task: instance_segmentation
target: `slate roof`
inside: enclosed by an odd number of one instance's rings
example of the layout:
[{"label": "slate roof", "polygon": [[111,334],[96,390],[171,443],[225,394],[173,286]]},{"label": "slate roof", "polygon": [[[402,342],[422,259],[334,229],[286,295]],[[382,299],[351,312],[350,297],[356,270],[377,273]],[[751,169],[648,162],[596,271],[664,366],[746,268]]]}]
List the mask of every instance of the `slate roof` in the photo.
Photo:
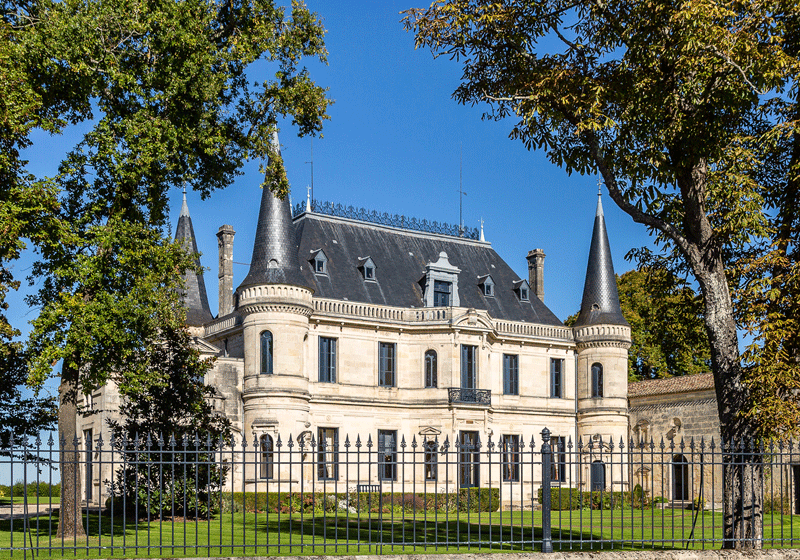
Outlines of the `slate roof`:
[{"label": "slate roof", "polygon": [[[259,284],[286,284],[310,287],[300,273],[300,265],[297,259],[297,250],[292,233],[292,218],[288,196],[281,201],[267,188],[263,188],[261,196],[261,202],[250,268],[248,274],[238,288]],[[280,154],[277,133],[273,133],[272,140],[273,146]]]},{"label": "slate roof", "polygon": [[[185,291],[183,296],[187,311],[187,325],[192,326],[201,326],[214,318],[210,309],[203,275],[190,270],[184,274]],[[175,239],[181,242],[184,248],[191,253],[198,253],[196,240],[186,198],[186,194],[184,190],[182,207],[176,229]],[[200,263],[198,257],[195,264],[199,269]]]},{"label": "slate roof", "polygon": [[616,281],[600,195],[598,200],[583,295],[579,317],[573,326],[578,327],[601,324],[622,325],[628,325],[621,311],[618,294]]},{"label": "slate roof", "polygon": [[[300,264],[305,280],[315,291],[315,297],[329,298],[399,307],[423,307],[423,294],[426,264],[437,261],[442,250],[447,254],[450,264],[462,270],[457,279],[461,306],[487,311],[492,318],[562,326],[561,321],[532,293],[529,302],[521,302],[514,291],[514,282],[521,280],[488,243],[443,235],[419,232],[304,211],[294,219]],[[315,275],[309,261],[320,248],[328,258],[326,275]],[[484,297],[479,287],[480,278],[490,273],[495,283],[495,297]],[[365,280],[359,266],[368,255],[375,263],[375,282]]]},{"label": "slate roof", "polygon": [[628,383],[628,398],[661,395],[709,390],[714,390],[714,384],[713,373],[705,373],[703,374],[688,375],[662,379],[648,380]]}]

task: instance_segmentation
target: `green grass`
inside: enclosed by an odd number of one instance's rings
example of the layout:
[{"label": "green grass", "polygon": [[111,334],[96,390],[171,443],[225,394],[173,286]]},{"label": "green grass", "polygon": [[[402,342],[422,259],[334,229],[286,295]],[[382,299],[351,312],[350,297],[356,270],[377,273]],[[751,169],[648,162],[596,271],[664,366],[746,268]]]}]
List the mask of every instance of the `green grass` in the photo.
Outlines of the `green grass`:
[{"label": "green grass", "polygon": [[[9,497],[0,497],[0,507],[6,507],[12,504],[24,504],[25,500],[25,496],[14,496],[13,499]],[[54,497],[39,497],[38,502],[39,506],[47,507],[51,504],[56,505],[60,504],[60,496]],[[29,505],[33,506],[37,504],[37,498],[34,496],[27,499]]]},{"label": "green grass", "polygon": [[[21,548],[32,541],[39,558],[79,557],[84,558],[205,556],[383,554],[526,551],[541,549],[541,512],[519,512],[455,514],[417,514],[391,513],[363,515],[347,514],[300,514],[228,513],[208,521],[200,520],[152,521],[127,519],[124,528],[118,511],[112,524],[108,515],[89,514],[88,519],[88,538],[76,541],[55,539],[58,518],[46,516],[31,519],[29,534],[20,519],[9,521],[0,521],[0,558],[10,557],[9,547]],[[694,512],[681,510],[623,510],[606,511],[588,510],[552,512],[554,550],[643,549],[686,548],[719,548],[722,535],[722,517],[721,513],[701,512],[691,538]],[[800,516],[767,516],[764,521],[765,548],[800,547]],[[599,538],[615,541],[600,544]]]}]

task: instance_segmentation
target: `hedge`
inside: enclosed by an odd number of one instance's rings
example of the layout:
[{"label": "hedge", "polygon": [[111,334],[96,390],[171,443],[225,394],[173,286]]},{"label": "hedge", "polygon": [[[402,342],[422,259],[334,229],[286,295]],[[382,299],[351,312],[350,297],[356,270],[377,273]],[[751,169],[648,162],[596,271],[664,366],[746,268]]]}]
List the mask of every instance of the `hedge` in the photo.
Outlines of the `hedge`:
[{"label": "hedge", "polygon": [[[637,485],[632,492],[618,492],[604,491],[582,492],[577,488],[551,487],[551,510],[573,510],[585,508],[608,510],[613,509],[620,509],[624,506],[639,508],[647,507],[651,505],[650,501],[646,493]],[[538,489],[538,503],[542,504],[543,488]]]},{"label": "hedge", "polygon": [[273,513],[293,513],[297,512],[312,513],[333,512],[341,510],[347,510],[353,513],[371,513],[388,512],[399,509],[403,511],[488,512],[498,511],[499,505],[499,488],[465,488],[453,493],[362,493],[353,492],[339,493],[258,492],[247,492],[223,493],[221,507],[227,511],[255,511]]}]

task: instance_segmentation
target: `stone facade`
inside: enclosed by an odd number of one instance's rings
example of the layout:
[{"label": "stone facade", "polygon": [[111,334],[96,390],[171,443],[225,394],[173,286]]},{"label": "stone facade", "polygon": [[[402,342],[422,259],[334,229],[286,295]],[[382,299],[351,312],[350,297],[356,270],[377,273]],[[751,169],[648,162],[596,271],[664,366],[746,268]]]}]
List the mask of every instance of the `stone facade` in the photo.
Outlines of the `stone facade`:
[{"label": "stone facade", "polygon": [[[215,408],[231,420],[238,441],[259,442],[304,438],[383,438],[449,441],[499,442],[503,436],[516,436],[527,445],[533,436],[539,444],[544,427],[564,441],[593,440],[610,442],[626,438],[629,430],[626,375],[630,328],[621,316],[601,205],[596,216],[582,307],[594,313],[573,329],[563,325],[543,304],[543,251],[529,252],[529,279],[520,279],[486,241],[314,211],[311,201],[293,217],[287,201],[277,200],[268,189],[254,189],[262,198],[251,268],[242,284],[232,291],[233,226],[219,228],[220,315],[192,326],[200,350],[217,361],[204,382],[216,388]],[[256,463],[232,473],[238,487],[249,489],[269,483]],[[102,418],[81,418],[82,428],[109,441]],[[615,490],[628,487],[627,467],[617,472],[602,475]],[[201,293],[187,293],[186,302],[206,313],[205,287]],[[571,472],[566,478],[586,488],[594,474]],[[514,500],[531,500],[533,487],[522,491],[517,483],[509,495]],[[374,470],[347,484],[376,482]],[[473,484],[487,484],[487,468]],[[111,401],[115,392],[109,385],[102,392]],[[111,415],[115,406],[110,401],[103,406]],[[194,233],[183,230],[183,237],[192,240]],[[407,480],[422,486],[435,483]]]}]

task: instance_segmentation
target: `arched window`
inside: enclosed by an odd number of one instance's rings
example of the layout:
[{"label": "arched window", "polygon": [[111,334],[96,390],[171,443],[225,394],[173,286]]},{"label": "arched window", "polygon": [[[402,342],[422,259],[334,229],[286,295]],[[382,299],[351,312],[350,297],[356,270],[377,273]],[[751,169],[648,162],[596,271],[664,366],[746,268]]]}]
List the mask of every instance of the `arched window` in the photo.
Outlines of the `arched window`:
[{"label": "arched window", "polygon": [[425,388],[437,388],[437,353],[433,350],[428,350],[425,354]]},{"label": "arched window", "polygon": [[267,434],[260,436],[261,457],[260,468],[260,478],[265,479],[272,479],[273,477],[274,454],[273,447],[273,440],[271,436]]},{"label": "arched window", "polygon": [[273,374],[273,337],[271,331],[263,331],[260,336],[261,357],[260,366],[260,374]]},{"label": "arched window", "polygon": [[591,367],[591,397],[604,397],[603,384],[603,366],[599,363],[594,363]]}]

